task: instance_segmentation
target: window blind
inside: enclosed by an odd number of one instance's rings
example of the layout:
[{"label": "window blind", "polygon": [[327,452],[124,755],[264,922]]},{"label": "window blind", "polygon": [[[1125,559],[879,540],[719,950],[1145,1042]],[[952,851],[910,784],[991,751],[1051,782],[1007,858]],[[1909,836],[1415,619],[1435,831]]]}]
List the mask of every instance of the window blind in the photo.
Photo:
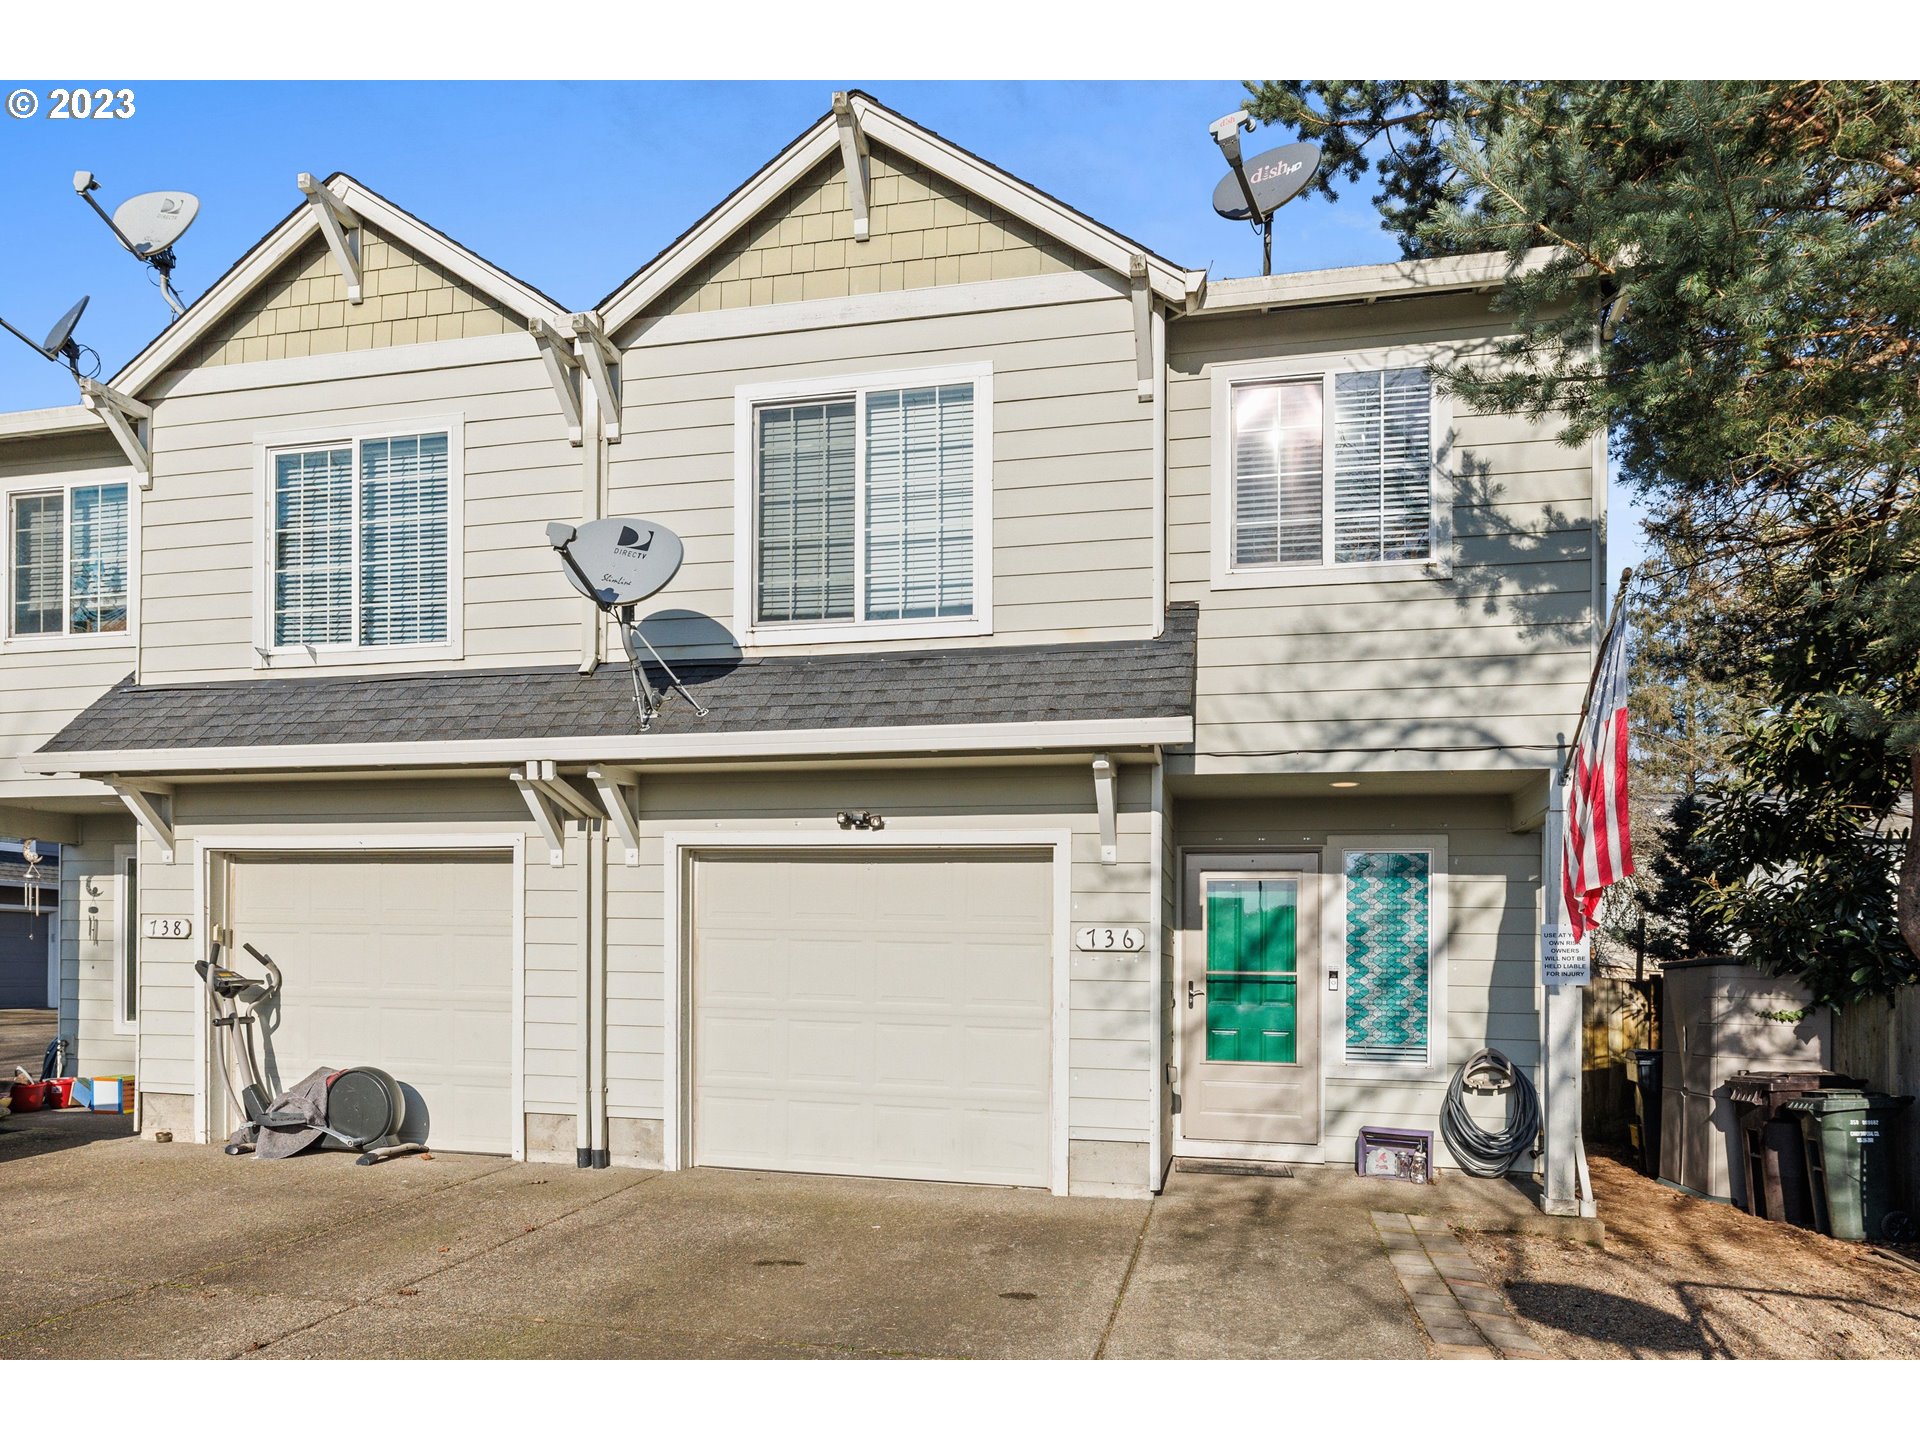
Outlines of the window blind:
[{"label": "window blind", "polygon": [[362,645],[402,645],[444,642],[448,632],[448,435],[439,433],[366,440],[360,444],[360,603],[359,640]]},{"label": "window blind", "polygon": [[273,540],[274,644],[347,644],[353,637],[353,464],[351,448],[340,447],[274,455]]},{"label": "window blind", "polygon": [[129,531],[128,526],[128,490],[124,484],[73,488],[70,539],[72,553],[69,594],[71,632],[77,634],[122,632],[127,628]]},{"label": "window blind", "polygon": [[12,511],[12,633],[17,636],[58,634],[63,632],[63,598],[65,562],[65,497],[63,493],[16,496]]},{"label": "window blind", "polygon": [[1349,852],[1345,859],[1346,910],[1345,1053],[1350,1062],[1425,1065],[1429,1056],[1431,867],[1427,852]]},{"label": "window blind", "polygon": [[1233,392],[1233,552],[1236,565],[1312,564],[1321,562],[1323,501],[1322,382],[1316,379],[1243,386]]},{"label": "window blind", "polygon": [[1334,377],[1334,557],[1337,563],[1428,558],[1431,552],[1431,487],[1430,386],[1427,372],[1421,368],[1339,374]]},{"label": "window blind", "polygon": [[869,393],[866,397],[866,618],[873,620],[963,616],[972,614],[974,562],[973,385],[955,385]]},{"label": "window blind", "polygon": [[855,402],[849,399],[759,409],[757,413],[756,499],[757,571],[756,620],[764,622],[852,619],[854,614],[855,491]]}]

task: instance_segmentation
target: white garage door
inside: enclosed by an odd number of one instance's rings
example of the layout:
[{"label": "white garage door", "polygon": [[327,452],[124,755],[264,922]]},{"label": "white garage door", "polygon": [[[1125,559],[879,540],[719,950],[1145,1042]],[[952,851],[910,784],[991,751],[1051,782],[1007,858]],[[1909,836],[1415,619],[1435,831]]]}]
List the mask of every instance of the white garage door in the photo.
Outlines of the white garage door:
[{"label": "white garage door", "polygon": [[[512,865],[507,858],[391,855],[368,857],[247,857],[230,862],[229,912],[236,943],[247,942],[273,957],[285,975],[280,1014],[269,1040],[279,1086],[295,1083],[320,1066],[374,1065],[389,1072],[404,1088],[408,1112],[405,1139],[424,1139],[442,1150],[503,1154],[512,1153]],[[235,963],[249,974],[259,967],[241,951]]]},{"label": "white garage door", "polygon": [[1016,857],[849,859],[817,856],[700,859],[694,873],[693,1155],[696,1164],[1039,1186],[1048,1184],[1052,919],[1051,868],[1045,859]]}]

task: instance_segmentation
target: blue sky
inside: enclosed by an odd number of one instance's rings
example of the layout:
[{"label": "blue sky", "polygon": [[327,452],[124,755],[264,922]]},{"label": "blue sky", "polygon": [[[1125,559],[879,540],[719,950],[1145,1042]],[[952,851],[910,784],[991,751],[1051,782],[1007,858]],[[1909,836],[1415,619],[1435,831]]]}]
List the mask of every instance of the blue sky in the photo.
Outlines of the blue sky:
[{"label": "blue sky", "polygon": [[[74,121],[0,119],[0,314],[37,339],[81,293],[94,297],[78,333],[111,374],[159,331],[167,313],[145,270],[124,253],[70,186],[75,169],[95,171],[107,210],[143,189],[189,189],[203,200],[200,218],[180,244],[175,286],[189,302],[296,204],[295,173],[343,170],[574,309],[592,305],[826,110],[837,81],[760,83],[132,82],[137,113],[129,120]],[[887,104],[1183,264],[1208,267],[1215,276],[1258,273],[1259,243],[1250,228],[1216,218],[1208,198],[1224,168],[1205,127],[1244,99],[1239,82],[853,82]],[[1369,186],[1351,187],[1336,205],[1306,197],[1282,211],[1275,233],[1275,269],[1306,269],[1392,259],[1398,249],[1377,223]],[[71,379],[0,334],[0,411],[71,403]],[[1277,133],[1248,137],[1253,148],[1291,138]]]}]

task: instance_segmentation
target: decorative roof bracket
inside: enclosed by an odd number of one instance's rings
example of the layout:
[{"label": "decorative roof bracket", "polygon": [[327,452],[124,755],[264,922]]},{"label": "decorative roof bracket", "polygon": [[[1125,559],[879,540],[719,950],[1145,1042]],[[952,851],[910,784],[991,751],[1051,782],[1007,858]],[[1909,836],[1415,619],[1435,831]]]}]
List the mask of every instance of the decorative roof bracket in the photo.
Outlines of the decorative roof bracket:
[{"label": "decorative roof bracket", "polygon": [[845,92],[833,92],[832,105],[853,216],[853,238],[857,243],[870,240],[869,202],[870,168],[867,141],[851,97]]},{"label": "decorative roof bracket", "polygon": [[306,172],[300,172],[296,178],[296,183],[315,213],[322,234],[346,282],[348,304],[362,304],[363,294],[360,249],[360,220],[331,189]]}]

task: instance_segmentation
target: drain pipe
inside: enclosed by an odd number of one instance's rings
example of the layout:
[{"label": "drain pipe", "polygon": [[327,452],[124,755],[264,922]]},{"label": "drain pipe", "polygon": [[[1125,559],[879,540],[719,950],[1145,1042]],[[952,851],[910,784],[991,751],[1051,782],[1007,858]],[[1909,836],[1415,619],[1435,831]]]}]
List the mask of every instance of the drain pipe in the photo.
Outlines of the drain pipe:
[{"label": "drain pipe", "polygon": [[606,1018],[607,1014],[608,834],[605,822],[597,819],[585,822],[588,847],[589,888],[591,892],[589,966],[589,1021],[588,1030],[590,1143],[592,1168],[604,1169],[610,1166],[610,1148],[608,1139]]},{"label": "drain pipe", "polygon": [[583,823],[581,827],[583,843],[577,879],[578,951],[578,1056],[580,1089],[577,1097],[576,1168],[590,1168],[592,1159],[592,1077],[591,980],[592,958],[591,889],[591,835]]}]

